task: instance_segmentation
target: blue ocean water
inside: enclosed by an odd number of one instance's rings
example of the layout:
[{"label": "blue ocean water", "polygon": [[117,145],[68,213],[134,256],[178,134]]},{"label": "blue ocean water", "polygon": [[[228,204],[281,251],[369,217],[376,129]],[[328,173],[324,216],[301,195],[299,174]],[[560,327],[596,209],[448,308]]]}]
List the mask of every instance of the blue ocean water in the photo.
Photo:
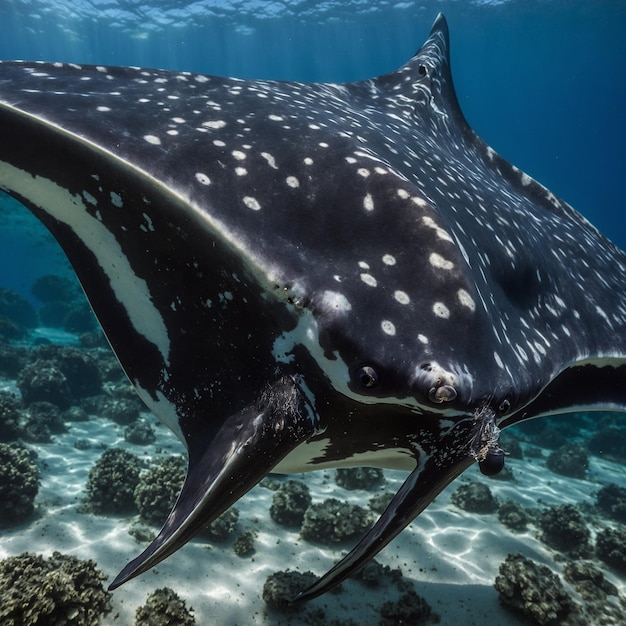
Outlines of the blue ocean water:
[{"label": "blue ocean water", "polygon": [[[623,183],[626,172],[626,78],[623,70],[626,59],[626,2],[466,0],[378,1],[255,0],[223,2],[216,0],[150,2],[103,0],[4,0],[0,4],[0,59],[54,60],[109,65],[137,65],[241,77],[318,81],[349,81],[386,73],[402,65],[422,44],[438,11],[446,13],[451,33],[453,74],[460,103],[471,126],[498,152],[572,204],[613,241],[626,250],[626,194]],[[42,226],[16,201],[0,194],[0,287],[11,287],[37,304],[29,287],[42,274],[71,274],[62,253]],[[565,432],[564,441],[575,440],[578,433],[553,426],[551,435]],[[596,483],[581,488],[581,497],[592,499]],[[530,427],[525,437],[536,442],[545,434]],[[603,467],[593,477],[616,477]],[[580,418],[590,431],[589,418]]]},{"label": "blue ocean water", "polygon": [[[450,24],[453,73],[460,103],[471,125],[494,149],[569,202],[621,247],[626,249],[626,193],[623,182],[626,171],[626,81],[624,77],[626,4],[623,0],[591,2],[585,0],[385,1],[320,2],[311,0],[222,2],[217,0],[142,2],[131,0],[107,1],[5,0],[0,4],[0,58],[147,66],[243,77],[325,81],[350,81],[389,72],[404,63],[418,49],[439,10],[445,13]],[[0,230],[0,281],[28,295],[28,286],[38,272],[37,259],[47,268],[51,252],[31,253],[33,244]]]}]

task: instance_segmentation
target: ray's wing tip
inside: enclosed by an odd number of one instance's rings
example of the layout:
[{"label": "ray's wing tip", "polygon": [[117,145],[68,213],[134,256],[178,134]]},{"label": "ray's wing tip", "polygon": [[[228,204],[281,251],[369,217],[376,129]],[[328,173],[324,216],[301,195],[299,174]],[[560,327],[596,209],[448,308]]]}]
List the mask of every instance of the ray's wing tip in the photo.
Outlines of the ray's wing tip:
[{"label": "ray's wing tip", "polygon": [[120,587],[127,582],[133,578],[141,573],[141,570],[135,565],[133,560],[122,569],[108,586],[108,591],[112,591]]},{"label": "ray's wing tip", "polygon": [[429,37],[440,31],[445,37],[447,39],[449,35],[449,30],[447,22],[445,15],[441,12],[439,12],[436,17],[431,28]]},{"label": "ray's wing tip", "polygon": [[112,591],[120,587],[130,579],[129,575],[124,574],[125,570],[122,570],[113,580],[108,586],[108,591]]},{"label": "ray's wing tip", "polygon": [[307,588],[306,588],[300,592],[288,602],[289,606],[295,607],[315,598],[325,592],[325,589],[318,591],[319,584],[321,579],[318,579],[317,581]]}]

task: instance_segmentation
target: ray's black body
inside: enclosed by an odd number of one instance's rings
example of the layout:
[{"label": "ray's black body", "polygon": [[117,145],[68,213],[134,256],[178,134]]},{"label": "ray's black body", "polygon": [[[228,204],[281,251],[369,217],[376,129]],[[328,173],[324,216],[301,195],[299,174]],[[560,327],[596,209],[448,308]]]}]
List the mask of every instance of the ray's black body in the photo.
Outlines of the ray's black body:
[{"label": "ray's black body", "polygon": [[295,471],[343,465],[382,465],[413,470],[387,510],[356,548],[301,598],[317,596],[342,580],[396,536],[445,486],[475,460],[498,462],[497,430],[528,418],[580,408],[626,410],[626,257],[563,201],[498,156],[472,132],[460,111],[450,77],[447,26],[440,15],[426,43],[407,65],[381,78],[343,85],[245,81],[155,70],[18,63],[0,63],[0,186],[28,206],[50,229],[67,254],[122,366],[146,403],[188,446],[190,468],[180,498],[154,543],[118,575],[113,588],[161,561],[237,500],[270,470]]}]

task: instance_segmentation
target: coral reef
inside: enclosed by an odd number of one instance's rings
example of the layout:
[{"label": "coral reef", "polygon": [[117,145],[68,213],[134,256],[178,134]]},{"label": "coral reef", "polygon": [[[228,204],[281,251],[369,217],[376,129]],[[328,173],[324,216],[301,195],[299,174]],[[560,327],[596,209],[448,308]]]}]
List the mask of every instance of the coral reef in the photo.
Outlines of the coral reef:
[{"label": "coral reef", "polygon": [[526,529],[529,518],[524,508],[517,502],[513,500],[505,500],[499,504],[497,514],[498,520],[504,525],[511,530],[520,532]]},{"label": "coral reef", "polygon": [[596,538],[596,554],[601,560],[622,573],[626,573],[626,529],[619,527],[617,528],[607,528],[599,532]]},{"label": "coral reef", "polygon": [[25,406],[37,401],[45,401],[54,404],[62,410],[68,409],[72,403],[71,391],[65,375],[56,367],[46,360],[39,359],[27,365],[19,372],[17,379],[17,385],[19,389]]},{"label": "coral reef", "polygon": [[4,392],[0,392],[0,442],[10,442],[16,440],[21,435],[19,403],[13,394]]},{"label": "coral reef", "polygon": [[153,529],[148,527],[144,525],[140,522],[134,522],[129,526],[128,534],[134,538],[137,542],[142,543],[148,543],[152,542],[156,538],[156,534]]},{"label": "coral reef", "polygon": [[6,318],[12,322],[18,327],[24,329],[36,328],[38,322],[36,312],[29,302],[12,289],[4,288],[0,288],[0,317]]},{"label": "coral reef", "polygon": [[96,359],[86,351],[67,346],[51,345],[42,345],[33,351],[33,359],[41,360],[58,369],[65,377],[72,396],[77,399],[98,394],[102,392],[102,383]]},{"label": "coral reef", "polygon": [[233,550],[238,557],[245,557],[254,554],[255,550],[254,544],[255,534],[251,531],[245,531],[238,535],[233,542]]},{"label": "coral reef", "polygon": [[520,554],[509,554],[499,568],[499,573],[495,581],[495,587],[499,594],[500,601],[506,606],[523,615],[543,626],[561,626],[567,624],[578,624],[577,618],[580,614],[580,607],[566,592],[559,577],[548,568],[538,564]]},{"label": "coral reef", "polygon": [[74,405],[64,413],[63,418],[64,416],[65,421],[72,422],[85,422],[89,420],[89,417],[87,413],[82,407]]},{"label": "coral reef", "polygon": [[382,469],[369,467],[356,467],[352,468],[340,468],[336,470],[336,476],[335,480],[337,485],[346,489],[351,490],[361,489],[368,490],[373,490],[380,486],[384,483],[384,477]]},{"label": "coral reef", "polygon": [[310,571],[303,573],[288,570],[273,573],[267,578],[263,588],[262,597],[266,604],[281,611],[290,610],[299,610],[298,605],[294,606],[289,603],[301,592],[313,584],[318,578]]},{"label": "coral reef", "polygon": [[27,330],[17,324],[12,320],[4,316],[0,316],[0,338],[7,340],[18,340],[24,338],[27,334]]},{"label": "coral reef", "polygon": [[601,570],[592,563],[587,561],[574,561],[566,564],[564,568],[564,577],[576,590],[584,600],[583,609],[587,624],[601,624],[605,626],[613,625],[620,626],[624,623],[623,619],[626,603],[619,593],[617,587],[608,581]]},{"label": "coral reef", "polygon": [[574,557],[585,557],[591,554],[590,533],[582,516],[575,506],[570,504],[552,506],[540,512],[537,523],[542,531],[541,538],[550,547]]},{"label": "coral reef", "polygon": [[112,398],[106,402],[102,412],[103,416],[108,418],[120,425],[127,426],[139,419],[140,412],[144,407],[137,399],[133,398]]},{"label": "coral reef", "polygon": [[34,510],[34,500],[38,492],[40,478],[38,469],[34,462],[36,457],[35,453],[18,444],[10,444],[0,443],[0,503],[0,528],[16,525],[24,522],[31,516]]},{"label": "coral reef", "polygon": [[0,375],[14,380],[26,364],[28,359],[28,353],[25,348],[12,346],[2,341],[0,336]]},{"label": "coral reef", "polygon": [[239,515],[238,509],[233,506],[228,509],[212,522],[202,531],[201,535],[210,539],[211,540],[221,542],[226,541],[236,528]]},{"label": "coral reef", "polygon": [[299,527],[302,523],[306,511],[312,501],[309,489],[306,484],[301,481],[295,480],[288,480],[280,486],[273,496],[272,503],[270,509],[270,515],[274,521],[282,525],[290,527]]},{"label": "coral reef", "polygon": [[101,455],[89,473],[86,488],[86,496],[84,502],[84,510],[98,514],[113,514],[134,512],[135,508],[134,492],[139,482],[140,468],[140,461],[136,456],[122,449],[116,448],[107,450]]},{"label": "coral reef", "polygon": [[549,455],[546,462],[548,468],[555,473],[565,476],[576,478],[584,478],[589,466],[588,453],[585,447],[579,443],[573,442],[561,446]]},{"label": "coral reef", "polygon": [[65,320],[71,309],[71,304],[67,302],[46,302],[41,305],[38,312],[41,323],[44,327],[64,329],[65,327]]},{"label": "coral reef", "polygon": [[588,447],[591,453],[620,463],[626,463],[626,428],[619,426],[606,426],[592,435],[588,442]]},{"label": "coral reef", "polygon": [[492,513],[496,511],[498,507],[497,500],[492,494],[488,486],[483,483],[475,482],[470,482],[460,486],[451,496],[451,502],[460,508],[466,511],[476,513]]},{"label": "coral reef", "polygon": [[80,293],[75,281],[63,276],[51,274],[41,276],[34,281],[30,288],[31,293],[41,302],[68,302],[78,297]]},{"label": "coral reef", "polygon": [[96,626],[101,615],[110,610],[109,593],[103,589],[102,582],[106,577],[97,569],[93,561],[82,561],[74,557],[55,552],[48,560],[39,555],[26,553],[0,560],[0,620],[4,626],[20,626],[24,625],[41,626]]},{"label": "coral reef", "polygon": [[156,439],[154,428],[149,423],[140,420],[132,423],[124,429],[124,439],[130,443],[137,445],[147,445],[153,443]]},{"label": "coral reef", "polygon": [[187,462],[182,456],[171,456],[164,459],[155,467],[142,476],[134,491],[134,499],[142,520],[146,523],[158,526],[162,525],[173,506],[180,491],[185,477]]},{"label": "coral reef", "polygon": [[383,492],[385,493],[378,494],[369,499],[368,504],[369,508],[373,511],[379,514],[382,514],[389,504],[395,495],[395,493],[391,492]]},{"label": "coral reef", "polygon": [[69,332],[78,333],[90,332],[98,326],[97,321],[89,305],[83,300],[77,300],[72,303],[72,307],[65,317],[63,324],[64,329]]},{"label": "coral reef", "polygon": [[164,587],[157,589],[147,596],[146,604],[139,607],[136,612],[135,626],[193,626],[196,622],[191,609],[187,609],[185,601],[180,598],[171,588]]},{"label": "coral reef", "polygon": [[321,503],[313,504],[307,508],[301,527],[300,534],[303,539],[329,545],[340,543],[365,532],[373,522],[372,514],[364,508],[346,503],[333,498],[325,500]]},{"label": "coral reef", "polygon": [[617,485],[612,483],[601,488],[596,495],[596,501],[598,509],[614,520],[626,523],[626,488]]},{"label": "coral reef", "polygon": [[378,610],[383,619],[379,622],[379,626],[394,626],[398,624],[410,624],[413,626],[419,626],[431,623],[438,623],[439,619],[425,599],[412,590],[408,590],[399,597],[398,601],[386,601]]},{"label": "coral reef", "polygon": [[617,596],[618,592],[617,588],[605,578],[603,572],[592,563],[584,561],[573,561],[566,564],[564,568],[564,578],[571,583],[586,601],[606,600],[607,595]]},{"label": "coral reef", "polygon": [[362,566],[353,577],[354,578],[359,580],[368,586],[374,587],[379,585],[385,573],[390,569],[388,566],[384,566],[374,559],[372,559]]},{"label": "coral reef", "polygon": [[61,413],[57,406],[49,402],[43,401],[37,401],[31,403],[28,408],[23,414],[23,419],[21,423],[22,433],[24,439],[30,442],[39,443],[49,443],[52,439],[52,434],[58,434],[68,431]]},{"label": "coral reef", "polygon": [[43,325],[64,329],[70,332],[84,332],[92,329],[97,325],[94,316],[79,290],[76,282],[64,277],[56,275],[44,275],[37,279],[31,286],[31,291],[42,303],[38,313]]}]

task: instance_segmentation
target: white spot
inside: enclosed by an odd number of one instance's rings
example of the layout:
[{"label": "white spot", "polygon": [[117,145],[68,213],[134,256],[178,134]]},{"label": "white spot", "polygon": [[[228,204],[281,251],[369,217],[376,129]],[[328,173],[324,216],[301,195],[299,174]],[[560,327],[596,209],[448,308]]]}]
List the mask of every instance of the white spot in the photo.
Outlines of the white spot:
[{"label": "white spot", "polygon": [[436,316],[447,320],[450,316],[450,311],[446,305],[440,302],[436,302],[433,306],[433,311]]},{"label": "white spot", "polygon": [[262,152],[261,155],[273,169],[278,169],[274,156],[269,153],[265,152]]},{"label": "white spot", "polygon": [[369,193],[364,197],[363,206],[366,211],[373,211],[374,209],[374,204],[372,196]]},{"label": "white spot", "polygon": [[398,189],[397,192],[397,194],[400,198],[405,199],[409,198],[410,195],[409,192],[404,189]]},{"label": "white spot", "polygon": [[154,228],[153,223],[149,215],[145,213],[143,213],[144,220],[146,221],[147,225],[147,230],[154,232]]},{"label": "white spot", "polygon": [[314,161],[313,160],[313,159],[309,157],[305,157],[303,161],[305,165],[312,165]]},{"label": "white spot", "polygon": [[289,187],[294,188],[298,188],[299,186],[299,181],[296,177],[292,176],[290,176],[286,178],[286,182]]},{"label": "white spot", "polygon": [[432,266],[438,269],[444,269],[449,270],[455,267],[453,263],[445,259],[437,253],[432,253],[429,257],[429,261]]},{"label": "white spot", "polygon": [[369,286],[374,287],[378,286],[377,285],[377,281],[371,274],[367,273],[363,273],[359,275],[361,276],[360,277],[363,282]]},{"label": "white spot", "polygon": [[231,154],[235,159],[240,161],[246,159],[246,155],[243,151],[234,150]]},{"label": "white spot", "polygon": [[395,326],[391,321],[387,320],[383,320],[381,323],[381,327],[384,333],[388,335],[393,336],[396,334],[396,330]]},{"label": "white spot", "polygon": [[453,242],[452,237],[442,228],[436,224],[432,217],[428,216],[423,216],[422,221],[426,227],[432,228],[436,230],[438,237],[447,241]]},{"label": "white spot", "polygon": [[222,120],[210,120],[212,121],[207,121],[202,123],[202,126],[213,129],[220,129],[225,127],[226,126],[226,122]]},{"label": "white spot", "polygon": [[396,260],[394,256],[389,254],[385,254],[382,258],[383,263],[389,266],[392,266],[396,264]]},{"label": "white spot", "polygon": [[111,111],[111,108],[106,106],[98,106],[96,110],[100,112],[106,112]]},{"label": "white spot", "polygon": [[370,173],[368,169],[364,168],[359,168],[357,171],[358,174],[363,177],[366,178],[370,176]]},{"label": "white spot", "polygon": [[401,304],[405,305],[410,303],[410,298],[406,292],[400,290],[396,290],[394,293],[394,297],[396,301],[397,301]]},{"label": "white spot", "polygon": [[218,147],[225,147],[226,145],[226,143],[224,141],[215,139],[217,140],[213,140],[213,144]]},{"label": "white spot", "polygon": [[324,308],[333,310],[338,312],[345,313],[351,310],[352,308],[351,304],[343,294],[328,290],[322,294],[322,304]]},{"label": "white spot", "polygon": [[329,144],[325,142],[320,142],[318,145],[323,148],[328,148],[329,146]]},{"label": "white spot", "polygon": [[428,344],[429,342],[428,338],[424,335],[422,334],[418,334],[418,340],[423,344]]},{"label": "white spot", "polygon": [[203,185],[208,185],[212,184],[210,178],[205,174],[199,172],[195,174],[195,177],[198,182]]},{"label": "white spot", "polygon": [[368,270],[370,269],[370,267],[368,263],[364,261],[359,261],[358,264],[361,269]]},{"label": "white spot", "polygon": [[268,117],[270,120],[275,121],[283,121],[283,118],[280,116],[272,114],[271,113]]},{"label": "white spot", "polygon": [[161,144],[161,140],[156,136],[152,135],[146,135],[142,138],[147,142],[154,145],[159,145]]},{"label": "white spot", "polygon": [[110,195],[111,203],[115,206],[119,208],[123,207],[123,202],[122,198],[119,194],[115,192],[111,192]]},{"label": "white spot", "polygon": [[347,162],[350,164],[355,164],[357,161],[357,159],[353,157],[349,156],[345,158],[346,162]]},{"label": "white spot", "polygon": [[493,355],[494,359],[496,363],[500,368],[504,369],[504,364],[501,358],[497,352],[494,352]]},{"label": "white spot", "polygon": [[86,201],[90,204],[96,207],[97,203],[97,202],[96,198],[86,191],[83,191],[83,196]]},{"label": "white spot", "polygon": [[475,302],[471,296],[467,291],[463,289],[459,289],[457,293],[458,298],[461,304],[470,309],[473,313],[476,308]]},{"label": "white spot", "polygon": [[236,167],[235,169],[235,173],[239,176],[243,176],[247,175],[247,171],[246,168],[240,167]]},{"label": "white spot", "polygon": [[174,117],[173,119],[172,117],[172,121],[176,123],[181,124],[185,123],[185,119],[178,117]]},{"label": "white spot", "polygon": [[413,196],[415,197],[412,197],[412,202],[421,208],[423,208],[427,206],[427,202],[422,198]]},{"label": "white spot", "polygon": [[254,197],[246,196],[243,199],[244,204],[249,208],[253,210],[257,211],[261,209],[261,207],[259,203]]}]

